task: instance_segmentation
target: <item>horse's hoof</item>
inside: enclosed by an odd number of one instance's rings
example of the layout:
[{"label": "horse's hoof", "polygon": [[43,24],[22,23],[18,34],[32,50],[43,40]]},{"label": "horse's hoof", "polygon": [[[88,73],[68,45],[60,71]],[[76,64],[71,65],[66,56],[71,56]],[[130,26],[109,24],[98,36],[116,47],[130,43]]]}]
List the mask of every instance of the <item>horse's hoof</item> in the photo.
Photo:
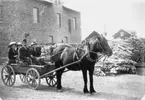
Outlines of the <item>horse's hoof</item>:
[{"label": "horse's hoof", "polygon": [[89,92],[91,93],[89,94],[93,94],[97,92],[94,90]]},{"label": "horse's hoof", "polygon": [[83,92],[86,94],[90,92],[87,90]]},{"label": "horse's hoof", "polygon": [[63,92],[63,90],[61,89],[57,89],[57,92]]}]

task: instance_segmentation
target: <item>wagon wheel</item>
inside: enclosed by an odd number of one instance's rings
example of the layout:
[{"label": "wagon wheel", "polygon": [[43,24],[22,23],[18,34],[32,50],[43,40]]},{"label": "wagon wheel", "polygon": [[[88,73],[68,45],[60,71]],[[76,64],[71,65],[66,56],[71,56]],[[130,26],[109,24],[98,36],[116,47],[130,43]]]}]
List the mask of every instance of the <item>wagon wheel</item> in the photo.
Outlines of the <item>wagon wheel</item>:
[{"label": "wagon wheel", "polygon": [[7,86],[13,86],[15,82],[16,78],[14,70],[10,65],[6,65],[6,66],[2,68],[1,72],[1,76],[3,83]]},{"label": "wagon wheel", "polygon": [[51,75],[45,78],[48,85],[48,86],[53,87],[57,84],[56,74],[55,73],[51,73],[53,74],[49,74]]},{"label": "wagon wheel", "polygon": [[24,83],[28,82],[26,80],[26,75],[22,74],[19,75],[21,81]]},{"label": "wagon wheel", "polygon": [[30,68],[26,73],[26,80],[28,84],[29,87],[36,90],[36,88],[37,90],[40,84],[40,75],[36,69],[34,68]]}]

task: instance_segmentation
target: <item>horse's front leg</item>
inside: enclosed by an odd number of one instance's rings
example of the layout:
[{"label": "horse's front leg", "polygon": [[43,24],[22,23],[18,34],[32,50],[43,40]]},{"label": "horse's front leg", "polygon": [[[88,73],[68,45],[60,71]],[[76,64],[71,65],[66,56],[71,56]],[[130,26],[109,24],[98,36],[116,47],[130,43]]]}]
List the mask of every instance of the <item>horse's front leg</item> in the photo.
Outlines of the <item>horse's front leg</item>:
[{"label": "horse's front leg", "polygon": [[87,70],[83,69],[82,70],[83,77],[84,83],[84,87],[83,92],[85,93],[89,93],[87,86]]},{"label": "horse's front leg", "polygon": [[[65,68],[61,69],[57,71],[56,70],[57,83],[57,90],[61,92],[62,90],[61,79],[63,71],[64,73],[64,69]],[[56,68],[62,67],[60,66],[63,65],[59,62],[55,62],[55,64]]]},{"label": "horse's front leg", "polygon": [[65,70],[63,69],[60,70],[56,72],[57,80],[57,89],[60,93],[62,90],[61,79],[63,71]]},{"label": "horse's front leg", "polygon": [[95,93],[96,92],[93,85],[93,77],[94,67],[93,67],[89,70],[89,74],[90,84],[90,93]]}]

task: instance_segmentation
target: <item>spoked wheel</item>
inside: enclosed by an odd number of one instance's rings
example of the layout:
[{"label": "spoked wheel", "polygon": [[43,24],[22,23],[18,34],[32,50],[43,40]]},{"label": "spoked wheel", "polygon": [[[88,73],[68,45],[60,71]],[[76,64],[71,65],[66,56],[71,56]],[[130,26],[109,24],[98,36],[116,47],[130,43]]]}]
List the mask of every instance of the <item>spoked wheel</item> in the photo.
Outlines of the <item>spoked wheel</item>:
[{"label": "spoked wheel", "polygon": [[28,82],[26,80],[26,75],[22,74],[19,75],[21,81],[24,83]]},{"label": "spoked wheel", "polygon": [[16,78],[14,70],[10,65],[6,65],[6,66],[2,68],[1,72],[1,76],[3,83],[7,86],[13,86],[15,82]]},{"label": "spoked wheel", "polygon": [[46,77],[46,81],[48,85],[48,86],[53,87],[57,84],[56,73],[51,74],[50,76]]},{"label": "spoked wheel", "polygon": [[36,88],[37,90],[40,85],[40,75],[36,69],[34,68],[30,68],[26,73],[26,80],[28,84],[29,87],[36,90]]}]

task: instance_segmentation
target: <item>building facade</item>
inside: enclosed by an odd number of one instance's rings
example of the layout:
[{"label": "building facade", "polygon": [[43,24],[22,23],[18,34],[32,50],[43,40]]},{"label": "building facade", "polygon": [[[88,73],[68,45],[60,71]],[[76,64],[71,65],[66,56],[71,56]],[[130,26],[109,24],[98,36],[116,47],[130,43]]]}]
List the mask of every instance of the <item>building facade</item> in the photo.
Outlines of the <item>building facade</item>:
[{"label": "building facade", "polygon": [[[74,43],[79,43],[81,40],[81,32],[80,23],[81,25],[80,16],[80,12],[70,9],[60,4],[60,3],[43,0],[0,0],[0,50],[0,55],[4,56],[7,50],[7,47],[10,41],[14,41],[18,42],[21,41],[26,38],[28,40],[28,44],[32,42],[33,41],[37,41],[39,45],[40,44],[57,43],[63,42]],[[4,49],[2,51],[1,47],[2,48]]]},{"label": "building facade", "polygon": [[120,39],[125,40],[131,37],[136,37],[136,32],[134,31],[128,31],[121,29],[120,30],[112,36],[114,37],[112,38],[116,39]]}]

